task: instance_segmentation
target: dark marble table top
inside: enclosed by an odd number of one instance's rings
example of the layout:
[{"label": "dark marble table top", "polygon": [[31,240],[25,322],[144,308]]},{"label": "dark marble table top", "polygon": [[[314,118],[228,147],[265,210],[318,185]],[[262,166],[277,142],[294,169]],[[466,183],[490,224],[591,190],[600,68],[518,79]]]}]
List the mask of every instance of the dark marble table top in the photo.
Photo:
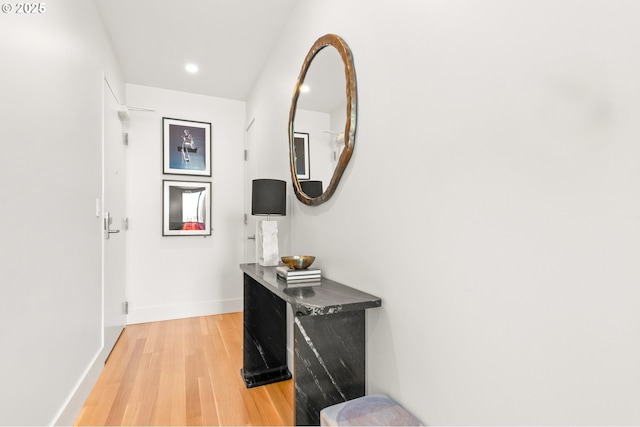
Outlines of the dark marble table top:
[{"label": "dark marble table top", "polygon": [[291,305],[295,316],[324,315],[347,311],[362,310],[381,306],[381,299],[377,297],[339,283],[325,278],[321,279],[320,285],[314,286],[289,288],[285,282],[276,277],[276,267],[264,267],[257,264],[240,264],[241,270],[276,295]]}]

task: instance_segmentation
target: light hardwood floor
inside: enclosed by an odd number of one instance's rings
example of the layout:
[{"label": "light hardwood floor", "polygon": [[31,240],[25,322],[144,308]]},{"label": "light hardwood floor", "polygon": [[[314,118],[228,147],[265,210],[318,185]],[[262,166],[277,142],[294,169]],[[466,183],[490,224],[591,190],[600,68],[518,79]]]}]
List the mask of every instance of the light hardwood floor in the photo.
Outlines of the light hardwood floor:
[{"label": "light hardwood floor", "polygon": [[127,326],[111,354],[102,373],[79,415],[75,425],[135,425],[139,426],[158,425],[293,425],[293,385],[291,380],[246,390],[240,371],[242,364],[243,314],[239,313],[226,314]]}]

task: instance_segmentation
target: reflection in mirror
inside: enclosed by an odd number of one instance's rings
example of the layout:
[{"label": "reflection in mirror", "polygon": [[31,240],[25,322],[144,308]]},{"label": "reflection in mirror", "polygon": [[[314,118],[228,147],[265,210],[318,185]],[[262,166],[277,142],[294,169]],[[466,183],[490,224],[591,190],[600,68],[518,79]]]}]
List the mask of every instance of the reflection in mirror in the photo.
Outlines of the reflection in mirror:
[{"label": "reflection in mirror", "polygon": [[308,197],[313,198],[319,197],[323,192],[322,181],[318,180],[309,180],[305,181],[300,182],[302,190]]},{"label": "reflection in mirror", "polygon": [[[308,160],[310,169],[313,173],[304,178],[299,175],[299,179],[314,179],[328,184],[335,169],[341,150],[339,143],[343,143],[343,135],[346,118],[346,107],[344,66],[341,57],[336,49],[326,48],[318,52],[304,79],[303,89],[298,100],[294,129],[295,133],[307,133],[312,153]],[[299,168],[300,158],[296,151],[296,160]]]},{"label": "reflection in mirror", "polygon": [[[289,119],[290,161],[294,190],[299,200],[308,205],[317,205],[329,199],[335,190],[352,153],[355,136],[356,102],[356,86],[352,55],[348,47],[340,37],[330,34],[318,39],[307,55],[295,88]],[[320,183],[308,187],[302,184],[308,179]],[[318,193],[318,188],[327,190]]]},{"label": "reflection in mirror", "polygon": [[296,175],[299,180],[306,180],[310,179],[310,166],[309,145],[309,133],[294,132],[294,154],[296,162]]}]

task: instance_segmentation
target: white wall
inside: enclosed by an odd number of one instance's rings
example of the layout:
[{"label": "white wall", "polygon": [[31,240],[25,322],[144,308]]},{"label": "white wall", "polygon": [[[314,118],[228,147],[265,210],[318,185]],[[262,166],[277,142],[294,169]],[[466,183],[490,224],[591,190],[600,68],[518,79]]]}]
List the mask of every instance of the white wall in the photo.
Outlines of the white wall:
[{"label": "white wall", "polygon": [[83,383],[92,370],[94,360],[102,348],[101,222],[96,213],[96,200],[101,197],[102,94],[104,72],[118,93],[123,94],[124,89],[118,69],[92,2],[77,0],[60,0],[46,3],[46,12],[40,15],[0,14],[0,52],[3,59],[0,83],[0,126],[4,139],[0,183],[1,216],[0,227],[0,283],[2,287],[0,302],[0,340],[3,349],[0,367],[0,425],[44,425],[59,422],[68,424],[74,421],[75,410],[65,411],[82,403],[90,386]]},{"label": "white wall", "polygon": [[267,173],[287,178],[286,121],[292,90],[305,55],[317,37],[330,32],[342,35],[353,51],[359,91],[357,140],[354,156],[333,199],[319,207],[306,207],[293,200],[290,219],[292,252],[315,254],[327,277],[382,297],[383,307],[368,312],[368,392],[387,392],[429,425],[640,424],[640,372],[640,263],[640,94],[639,3],[627,1],[417,1],[317,0],[298,3],[246,107],[263,124],[261,137],[272,157],[261,165]]},{"label": "white wall", "polygon": [[[127,105],[150,108],[156,112],[131,112],[127,161],[128,184],[127,205],[130,226],[127,237],[127,294],[129,302],[128,323],[135,323],[212,314],[242,310],[242,274],[238,266],[243,260],[244,227],[243,222],[244,166],[243,161],[245,110],[245,102],[126,84]],[[212,124],[212,177],[203,177],[179,175],[162,175],[162,117],[208,122]],[[212,182],[212,235],[207,237],[180,236],[162,237],[162,183],[163,179]]]}]

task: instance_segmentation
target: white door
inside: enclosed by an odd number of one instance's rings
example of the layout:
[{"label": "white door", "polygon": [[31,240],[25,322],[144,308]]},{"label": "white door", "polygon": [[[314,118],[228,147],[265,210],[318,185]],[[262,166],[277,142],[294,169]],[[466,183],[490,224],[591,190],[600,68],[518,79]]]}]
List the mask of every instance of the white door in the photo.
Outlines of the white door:
[{"label": "white door", "polygon": [[124,129],[124,123],[119,116],[120,105],[105,78],[103,86],[103,192],[102,196],[103,254],[103,314],[104,338],[103,357],[106,359],[126,324],[125,303],[126,299],[125,280],[125,156],[126,146],[123,139]]},{"label": "white door", "polygon": [[245,130],[245,166],[244,170],[245,174],[245,234],[245,252],[244,263],[253,263],[257,262],[256,253],[256,217],[251,215],[251,206],[252,184],[253,179],[256,179],[256,169],[257,165],[255,152],[256,142],[256,132],[255,119],[253,119]]}]

